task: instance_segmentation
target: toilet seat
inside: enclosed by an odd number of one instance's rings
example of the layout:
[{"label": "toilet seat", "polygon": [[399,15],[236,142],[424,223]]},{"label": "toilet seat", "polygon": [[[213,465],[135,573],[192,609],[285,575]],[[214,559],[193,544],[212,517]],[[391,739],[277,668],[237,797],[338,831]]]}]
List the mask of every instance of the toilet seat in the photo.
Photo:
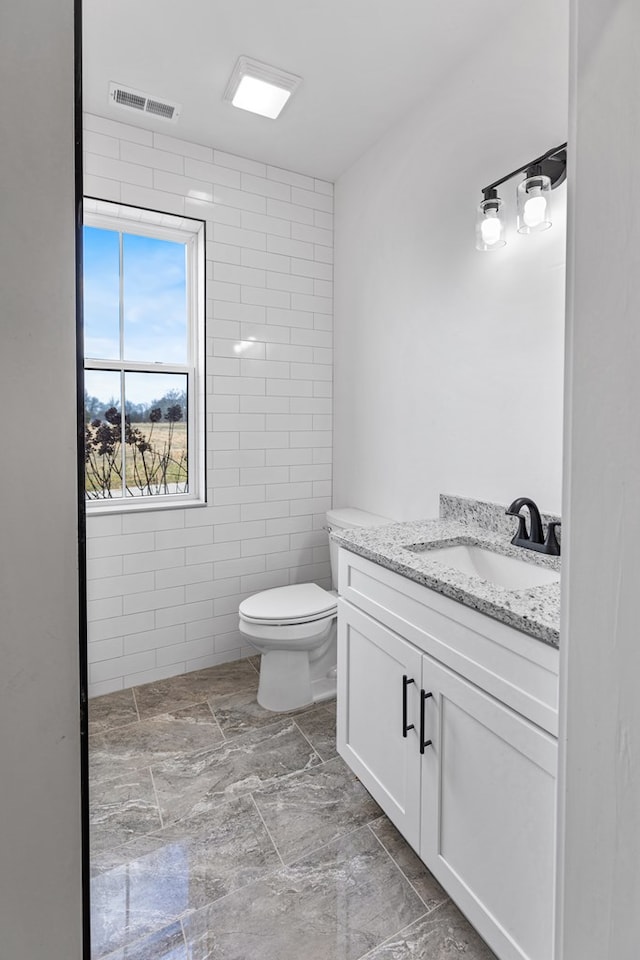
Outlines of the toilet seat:
[{"label": "toilet seat", "polygon": [[250,640],[257,642],[262,652],[275,648],[291,650],[301,650],[308,651],[321,644],[328,633],[336,622],[336,612],[315,620],[289,623],[284,625],[271,622],[267,623],[251,621],[239,618],[239,631]]},{"label": "toilet seat", "polygon": [[270,626],[287,626],[302,625],[331,618],[337,613],[337,596],[313,583],[305,583],[270,589],[254,595],[243,601],[239,607],[240,620],[246,623]]}]

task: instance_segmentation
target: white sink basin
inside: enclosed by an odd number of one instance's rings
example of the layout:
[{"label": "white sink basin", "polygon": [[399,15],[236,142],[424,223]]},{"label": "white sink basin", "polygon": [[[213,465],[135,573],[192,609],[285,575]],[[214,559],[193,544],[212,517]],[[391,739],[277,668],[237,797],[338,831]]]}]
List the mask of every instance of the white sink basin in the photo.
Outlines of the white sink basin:
[{"label": "white sink basin", "polygon": [[[462,544],[428,549],[428,558],[447,567],[484,579],[507,590],[519,590],[560,582],[560,572],[515,558],[499,554],[475,545]],[[412,549],[418,551],[422,545],[415,545]]]}]

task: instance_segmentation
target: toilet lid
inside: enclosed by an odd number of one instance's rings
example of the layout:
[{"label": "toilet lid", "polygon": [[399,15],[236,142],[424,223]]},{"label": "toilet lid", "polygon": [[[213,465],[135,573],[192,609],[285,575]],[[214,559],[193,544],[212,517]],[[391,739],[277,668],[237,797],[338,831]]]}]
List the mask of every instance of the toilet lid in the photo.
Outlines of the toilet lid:
[{"label": "toilet lid", "polygon": [[313,583],[305,583],[270,589],[251,596],[242,602],[239,607],[240,616],[249,620],[271,622],[301,621],[315,619],[328,614],[335,610],[337,603],[336,596]]}]

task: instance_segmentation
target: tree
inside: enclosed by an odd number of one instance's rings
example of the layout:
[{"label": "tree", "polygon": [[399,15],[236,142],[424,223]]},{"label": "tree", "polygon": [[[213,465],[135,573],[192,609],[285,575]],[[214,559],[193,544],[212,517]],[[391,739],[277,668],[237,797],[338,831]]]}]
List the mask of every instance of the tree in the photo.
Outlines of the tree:
[{"label": "tree", "polygon": [[90,421],[101,413],[102,413],[104,408],[103,405],[97,397],[89,395],[87,390],[85,388],[84,395],[84,400],[85,420]]}]

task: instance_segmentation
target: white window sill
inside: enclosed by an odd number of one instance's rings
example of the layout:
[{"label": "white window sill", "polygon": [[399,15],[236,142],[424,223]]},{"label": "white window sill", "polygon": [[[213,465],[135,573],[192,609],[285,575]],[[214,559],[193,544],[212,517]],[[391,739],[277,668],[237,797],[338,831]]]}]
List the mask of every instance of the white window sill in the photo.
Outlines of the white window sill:
[{"label": "white window sill", "polygon": [[172,510],[202,508],[207,506],[207,502],[200,499],[186,499],[182,501],[175,500],[158,502],[159,498],[149,498],[139,501],[134,498],[119,502],[115,501],[85,501],[87,517],[96,517],[106,515],[139,513]]}]

